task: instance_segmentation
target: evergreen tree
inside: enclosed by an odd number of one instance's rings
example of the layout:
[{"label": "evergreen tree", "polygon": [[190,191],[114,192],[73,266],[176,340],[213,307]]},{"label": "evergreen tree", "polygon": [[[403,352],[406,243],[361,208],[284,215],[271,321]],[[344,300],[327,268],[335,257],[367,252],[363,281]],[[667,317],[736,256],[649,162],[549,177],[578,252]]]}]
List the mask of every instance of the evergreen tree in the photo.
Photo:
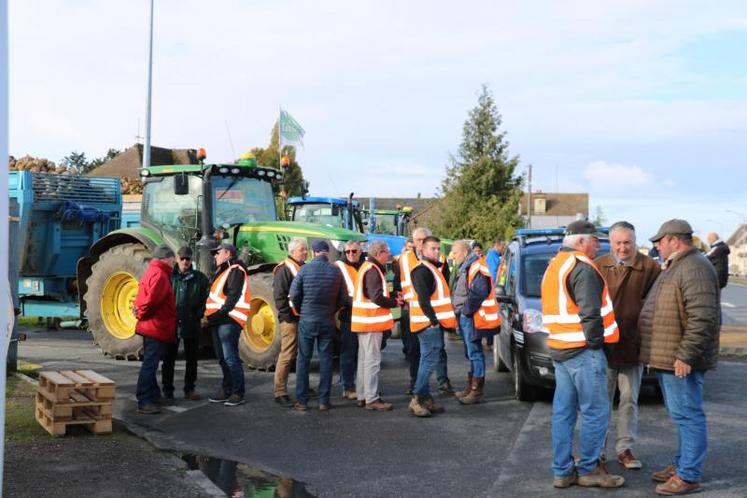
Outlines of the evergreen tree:
[{"label": "evergreen tree", "polygon": [[[302,195],[305,188],[305,184],[302,171],[300,166],[296,160],[296,152],[294,147],[284,146],[283,154],[289,156],[290,162],[285,171],[285,176],[283,182],[287,193],[289,197]],[[257,160],[258,164],[269,167],[280,168],[279,140],[278,135],[278,125],[276,121],[271,133],[271,141],[268,147],[264,148],[260,147],[256,147],[250,150]]]},{"label": "evergreen tree", "polygon": [[453,238],[472,238],[487,242],[496,237],[509,238],[522,223],[519,213],[519,203],[521,196],[521,177],[514,175],[519,163],[519,157],[509,155],[506,133],[499,130],[502,120],[488,86],[483,85],[476,107],[471,110],[463,128],[463,138],[457,154],[451,157],[442,183],[438,208],[439,212],[433,227],[434,231],[443,236]]}]

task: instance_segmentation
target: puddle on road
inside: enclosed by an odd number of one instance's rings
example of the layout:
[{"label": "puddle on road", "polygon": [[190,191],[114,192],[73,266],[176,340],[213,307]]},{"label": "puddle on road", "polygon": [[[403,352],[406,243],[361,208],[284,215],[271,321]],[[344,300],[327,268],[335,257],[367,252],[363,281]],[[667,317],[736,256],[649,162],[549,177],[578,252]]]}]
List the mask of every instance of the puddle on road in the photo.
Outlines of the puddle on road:
[{"label": "puddle on road", "polygon": [[289,478],[279,477],[262,471],[245,464],[229,460],[192,454],[181,454],[180,456],[187,464],[189,470],[199,470],[229,497],[234,498],[315,498],[307,491],[302,483]]}]

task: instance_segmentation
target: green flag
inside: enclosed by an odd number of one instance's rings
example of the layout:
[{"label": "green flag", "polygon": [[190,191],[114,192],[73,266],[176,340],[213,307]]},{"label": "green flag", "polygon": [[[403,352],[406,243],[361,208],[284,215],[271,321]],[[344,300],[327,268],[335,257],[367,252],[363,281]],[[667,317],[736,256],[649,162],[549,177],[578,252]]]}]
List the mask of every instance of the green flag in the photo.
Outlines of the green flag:
[{"label": "green flag", "polygon": [[279,140],[281,151],[284,146],[294,146],[298,144],[303,145],[303,141],[302,141],[305,131],[297,121],[287,112],[281,109],[280,113],[279,128]]}]

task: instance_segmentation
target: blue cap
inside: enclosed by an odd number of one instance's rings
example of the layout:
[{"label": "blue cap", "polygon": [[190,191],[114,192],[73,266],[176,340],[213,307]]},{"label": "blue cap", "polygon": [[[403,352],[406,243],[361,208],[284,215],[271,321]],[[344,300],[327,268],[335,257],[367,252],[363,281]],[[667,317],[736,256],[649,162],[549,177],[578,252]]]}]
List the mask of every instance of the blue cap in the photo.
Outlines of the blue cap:
[{"label": "blue cap", "polygon": [[315,240],[312,244],[312,251],[315,253],[329,252],[329,246],[327,242],[323,240]]}]

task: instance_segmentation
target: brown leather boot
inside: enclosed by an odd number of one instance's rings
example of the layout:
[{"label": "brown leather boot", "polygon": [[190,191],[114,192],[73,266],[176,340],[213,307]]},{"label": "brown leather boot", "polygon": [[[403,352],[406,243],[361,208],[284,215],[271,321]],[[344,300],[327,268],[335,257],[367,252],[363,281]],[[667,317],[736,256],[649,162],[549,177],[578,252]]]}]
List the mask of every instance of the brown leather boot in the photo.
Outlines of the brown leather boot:
[{"label": "brown leather boot", "polygon": [[697,492],[701,490],[701,485],[697,482],[691,482],[685,481],[675,474],[669,480],[664,483],[657,485],[655,489],[657,494],[667,496],[674,496],[688,494]]},{"label": "brown leather boot", "polygon": [[577,483],[579,486],[590,487],[613,488],[624,486],[625,479],[621,476],[612,474],[609,474],[603,462],[600,461],[595,469],[588,474],[578,476]]},{"label": "brown leather boot", "polygon": [[471,392],[472,388],[472,384],[473,376],[470,374],[468,374],[468,381],[466,387],[462,390],[458,391],[455,393],[455,397],[460,398],[466,396]]},{"label": "brown leather boot", "polygon": [[484,376],[483,378],[476,377],[472,379],[472,387],[470,392],[468,395],[458,399],[461,404],[466,405],[481,403],[483,400]]},{"label": "brown leather boot", "polygon": [[417,417],[430,417],[431,413],[425,406],[424,401],[421,397],[417,395],[412,397],[409,406],[410,411]]}]

